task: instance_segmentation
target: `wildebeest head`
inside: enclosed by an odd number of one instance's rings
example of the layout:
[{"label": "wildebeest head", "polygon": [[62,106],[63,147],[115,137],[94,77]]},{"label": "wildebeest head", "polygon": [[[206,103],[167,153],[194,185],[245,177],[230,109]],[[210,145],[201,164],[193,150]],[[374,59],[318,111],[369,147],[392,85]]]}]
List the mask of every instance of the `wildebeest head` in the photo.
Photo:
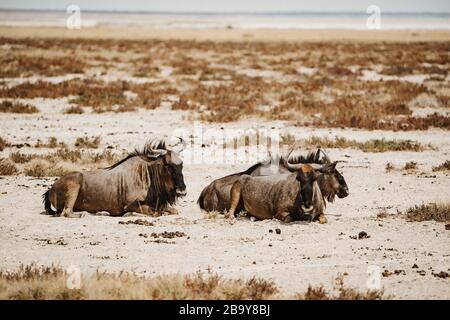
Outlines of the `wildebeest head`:
[{"label": "wildebeest head", "polygon": [[300,187],[299,194],[296,200],[301,202],[301,208],[305,213],[310,212],[313,208],[313,183],[319,178],[320,172],[314,169],[311,165],[303,164],[298,169],[296,178],[300,183]]},{"label": "wildebeest head", "polygon": [[339,198],[343,198],[349,195],[348,187],[343,176],[336,168],[337,162],[332,162],[320,147],[315,152],[311,152],[306,156],[299,154],[298,150],[291,150],[286,160],[283,159],[283,164],[289,171],[294,172],[303,164],[310,163],[314,169],[321,171],[324,175],[319,176],[317,180],[324,197],[330,202],[332,202],[337,194]]},{"label": "wildebeest head", "polygon": [[324,165],[320,170],[323,174],[318,177],[318,182],[321,188],[324,197],[326,197],[329,202],[333,202],[336,194],[340,198],[349,196],[348,187],[344,178],[340,172],[336,168],[337,162],[332,162]]},{"label": "wildebeest head", "polygon": [[148,157],[155,160],[160,160],[172,178],[177,196],[181,197],[186,195],[186,188],[182,171],[183,167],[183,163],[177,152],[172,150],[167,150],[164,141],[153,141],[146,145],[144,152]]},{"label": "wildebeest head", "polygon": [[[317,177],[317,181],[320,187],[321,191],[323,195],[329,202],[333,202],[336,194],[339,198],[343,198],[349,195],[348,187],[344,178],[340,172],[336,168],[337,162],[330,162],[323,164],[311,164],[309,165],[320,173]],[[300,163],[293,164],[288,161],[287,160],[286,165],[290,171],[295,171],[305,165]]]}]

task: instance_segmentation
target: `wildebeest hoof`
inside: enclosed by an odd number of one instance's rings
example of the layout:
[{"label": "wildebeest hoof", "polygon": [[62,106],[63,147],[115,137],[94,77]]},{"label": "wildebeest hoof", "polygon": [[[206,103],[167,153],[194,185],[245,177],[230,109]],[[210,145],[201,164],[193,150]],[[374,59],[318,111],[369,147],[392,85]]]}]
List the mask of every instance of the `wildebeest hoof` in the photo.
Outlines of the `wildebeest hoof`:
[{"label": "wildebeest hoof", "polygon": [[78,213],[69,212],[65,213],[61,216],[68,218],[81,218],[85,216],[85,213]]},{"label": "wildebeest hoof", "polygon": [[327,218],[323,215],[320,215],[318,221],[319,219],[319,223],[322,224],[326,224],[328,222]]},{"label": "wildebeest hoof", "polygon": [[230,212],[231,211],[226,211],[224,214],[224,218],[227,219],[234,219],[235,217],[234,213]]},{"label": "wildebeest hoof", "polygon": [[178,210],[174,208],[170,207],[169,207],[165,209],[164,213],[168,215],[176,215],[178,214]]}]

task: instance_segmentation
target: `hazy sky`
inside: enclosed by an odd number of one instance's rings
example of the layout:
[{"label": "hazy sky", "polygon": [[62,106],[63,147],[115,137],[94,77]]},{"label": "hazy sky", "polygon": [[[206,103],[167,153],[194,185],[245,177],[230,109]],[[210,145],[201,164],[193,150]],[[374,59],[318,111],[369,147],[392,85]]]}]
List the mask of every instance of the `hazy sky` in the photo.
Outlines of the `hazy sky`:
[{"label": "hazy sky", "polygon": [[333,12],[340,11],[348,12],[355,11],[364,12],[369,4],[377,5],[385,12],[450,12],[450,0],[341,0],[337,1],[331,0],[239,0],[152,0],[69,0],[0,0],[0,9],[42,9],[65,10],[69,4],[77,4],[82,10],[135,11],[159,11],[182,12],[274,12],[305,11],[329,11]]}]

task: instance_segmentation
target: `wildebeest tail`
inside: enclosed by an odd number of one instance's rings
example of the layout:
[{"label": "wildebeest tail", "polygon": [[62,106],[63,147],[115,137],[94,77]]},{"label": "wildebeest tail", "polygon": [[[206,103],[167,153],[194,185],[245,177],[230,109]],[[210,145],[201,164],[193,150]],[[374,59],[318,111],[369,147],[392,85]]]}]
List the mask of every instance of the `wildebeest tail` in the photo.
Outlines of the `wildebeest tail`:
[{"label": "wildebeest tail", "polygon": [[204,210],[205,210],[204,204],[204,200],[205,194],[207,188],[204,188],[201,193],[197,201],[197,203],[203,211]]},{"label": "wildebeest tail", "polygon": [[50,190],[47,191],[42,195],[43,199],[45,210],[48,215],[56,215],[57,213],[57,212],[52,210],[51,205],[50,198],[49,200]]}]

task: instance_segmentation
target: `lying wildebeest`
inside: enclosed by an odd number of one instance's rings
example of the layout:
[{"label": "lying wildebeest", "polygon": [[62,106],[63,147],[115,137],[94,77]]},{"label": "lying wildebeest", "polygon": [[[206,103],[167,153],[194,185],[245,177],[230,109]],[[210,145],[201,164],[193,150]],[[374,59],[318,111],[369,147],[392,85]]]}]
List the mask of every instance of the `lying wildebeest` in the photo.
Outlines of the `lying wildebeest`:
[{"label": "lying wildebeest", "polygon": [[[319,176],[317,181],[323,196],[332,203],[336,194],[341,198],[348,196],[348,188],[344,178],[335,168],[336,163],[332,163],[330,159],[326,156],[322,157],[323,152],[320,148],[313,152],[309,152],[306,156],[300,154],[295,150],[291,150],[286,158],[272,159],[264,163],[257,163],[245,171],[223,177],[215,180],[203,189],[198,199],[198,203],[201,209],[207,211],[214,211],[225,212],[230,206],[230,193],[231,187],[242,175],[259,176],[293,172],[298,170],[298,165],[307,163],[323,165],[324,164],[333,164],[333,170],[329,170],[328,173]],[[244,209],[238,206],[236,213]],[[325,217],[321,217],[321,222],[326,222]],[[274,170],[273,165],[278,166],[278,169]]]},{"label": "lying wildebeest", "polygon": [[[43,196],[46,213],[52,215],[62,215],[66,217],[81,217],[72,211],[86,211],[92,213],[103,211],[107,211],[113,216],[121,216],[128,212],[136,212],[156,216],[164,212],[176,213],[175,209],[169,206],[174,204],[177,198],[186,194],[186,188],[182,172],[183,162],[175,151],[167,150],[164,141],[151,140],[147,143],[142,151],[137,150],[115,164],[107,168],[91,171],[72,173],[59,178]],[[54,212],[50,205],[57,209]]]},{"label": "lying wildebeest", "polygon": [[276,218],[285,222],[289,222],[300,219],[308,213],[310,221],[314,220],[316,214],[323,212],[324,200],[321,193],[316,179],[321,175],[328,172],[330,170],[334,170],[331,165],[323,165],[320,169],[316,170],[309,164],[303,164],[297,168],[297,172],[291,173],[278,174],[267,176],[258,176],[242,175],[234,182],[230,191],[230,207],[228,213],[229,217],[234,215],[239,203],[248,214],[262,220]]}]

